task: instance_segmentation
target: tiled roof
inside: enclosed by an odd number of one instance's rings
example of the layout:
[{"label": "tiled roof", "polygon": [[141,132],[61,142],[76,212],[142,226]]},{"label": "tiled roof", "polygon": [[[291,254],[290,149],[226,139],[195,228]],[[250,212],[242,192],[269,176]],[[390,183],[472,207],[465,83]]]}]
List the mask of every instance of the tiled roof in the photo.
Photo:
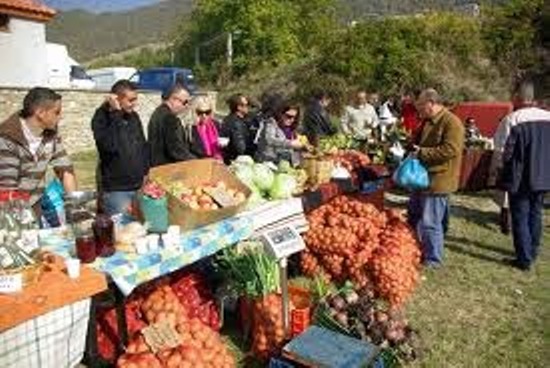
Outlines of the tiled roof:
[{"label": "tiled roof", "polygon": [[56,14],[55,10],[46,6],[39,0],[0,0],[0,13],[41,21],[48,21]]}]

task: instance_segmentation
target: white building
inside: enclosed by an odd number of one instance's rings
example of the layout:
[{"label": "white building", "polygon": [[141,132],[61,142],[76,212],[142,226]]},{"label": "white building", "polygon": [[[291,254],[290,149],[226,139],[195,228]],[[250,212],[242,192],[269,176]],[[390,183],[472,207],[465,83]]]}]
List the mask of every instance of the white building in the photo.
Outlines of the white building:
[{"label": "white building", "polygon": [[40,85],[46,85],[48,81],[48,67],[46,59],[46,33],[45,24],[52,19],[56,13],[53,9],[47,7],[39,0],[0,0],[0,86],[30,87]]}]

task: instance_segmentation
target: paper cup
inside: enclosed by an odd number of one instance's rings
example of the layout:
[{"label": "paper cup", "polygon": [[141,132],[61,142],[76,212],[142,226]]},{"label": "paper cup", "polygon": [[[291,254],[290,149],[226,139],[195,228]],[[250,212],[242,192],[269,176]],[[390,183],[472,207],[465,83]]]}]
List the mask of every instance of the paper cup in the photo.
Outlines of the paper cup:
[{"label": "paper cup", "polygon": [[173,237],[179,237],[181,234],[181,229],[179,225],[172,225],[168,227],[167,234]]},{"label": "paper cup", "polygon": [[149,239],[147,238],[137,238],[139,239],[136,239],[134,246],[135,244],[136,253],[141,255],[147,253],[149,249]]},{"label": "paper cup", "polygon": [[71,279],[75,279],[79,278],[80,274],[81,261],[79,259],[75,258],[65,259],[65,264],[67,269],[67,273],[68,275]]},{"label": "paper cup", "polygon": [[229,143],[229,138],[223,137],[219,137],[218,140],[218,145],[221,147],[226,147]]}]

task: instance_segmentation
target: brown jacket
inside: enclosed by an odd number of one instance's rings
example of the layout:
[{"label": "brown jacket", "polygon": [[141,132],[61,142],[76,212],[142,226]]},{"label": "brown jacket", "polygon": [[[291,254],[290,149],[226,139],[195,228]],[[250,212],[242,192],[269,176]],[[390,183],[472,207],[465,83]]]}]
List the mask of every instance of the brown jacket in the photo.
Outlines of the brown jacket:
[{"label": "brown jacket", "polygon": [[42,196],[45,185],[45,175],[48,168],[53,168],[58,174],[66,170],[73,171],[72,164],[64,148],[60,138],[55,131],[45,131],[36,157],[33,156],[29,149],[29,145],[24,135],[19,115],[15,114],[0,124],[0,189],[13,189],[31,193],[31,205],[35,205]]},{"label": "brown jacket", "polygon": [[425,121],[418,144],[420,148],[418,157],[427,168],[430,175],[430,187],[429,192],[436,194],[448,194],[457,191],[459,183],[460,170],[463,150],[464,146],[464,126],[460,119],[445,108],[432,119]]}]

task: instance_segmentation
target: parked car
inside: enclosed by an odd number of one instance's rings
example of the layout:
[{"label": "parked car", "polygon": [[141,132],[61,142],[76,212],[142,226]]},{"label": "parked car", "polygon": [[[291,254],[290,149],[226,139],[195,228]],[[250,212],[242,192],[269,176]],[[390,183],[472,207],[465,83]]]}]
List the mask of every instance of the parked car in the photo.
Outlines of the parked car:
[{"label": "parked car", "polygon": [[129,79],[137,73],[137,69],[132,67],[109,67],[105,68],[95,69],[88,71],[88,75],[93,79],[96,85],[96,89],[102,90],[109,91],[116,81],[123,79]]},{"label": "parked car", "polygon": [[95,83],[87,74],[85,70],[78,62],[71,58],[65,45],[52,43],[47,43],[46,48],[47,51],[46,60],[48,68],[48,85],[52,88],[67,88],[92,89],[95,87]]},{"label": "parked car", "polygon": [[164,92],[176,83],[181,83],[191,94],[195,94],[197,90],[193,73],[190,69],[167,67],[163,67],[161,68],[152,68],[140,70],[130,79],[137,84],[139,89],[148,90],[152,90]]}]

